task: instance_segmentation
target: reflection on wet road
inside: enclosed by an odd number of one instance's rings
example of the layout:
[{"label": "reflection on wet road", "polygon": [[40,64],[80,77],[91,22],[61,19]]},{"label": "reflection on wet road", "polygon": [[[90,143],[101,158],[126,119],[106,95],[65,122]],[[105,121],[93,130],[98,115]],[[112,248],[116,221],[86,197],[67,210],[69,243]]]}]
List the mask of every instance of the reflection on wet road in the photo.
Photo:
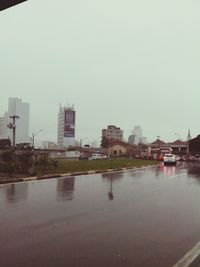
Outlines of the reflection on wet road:
[{"label": "reflection on wet road", "polygon": [[52,180],[5,185],[0,185],[0,262],[2,267],[42,267],[46,266],[51,267],[137,267],[144,266],[153,267],[157,266],[168,267],[174,264],[192,247],[200,240],[200,164],[180,164],[175,167],[166,167],[162,166],[140,170],[131,170],[122,172],[64,178]]}]

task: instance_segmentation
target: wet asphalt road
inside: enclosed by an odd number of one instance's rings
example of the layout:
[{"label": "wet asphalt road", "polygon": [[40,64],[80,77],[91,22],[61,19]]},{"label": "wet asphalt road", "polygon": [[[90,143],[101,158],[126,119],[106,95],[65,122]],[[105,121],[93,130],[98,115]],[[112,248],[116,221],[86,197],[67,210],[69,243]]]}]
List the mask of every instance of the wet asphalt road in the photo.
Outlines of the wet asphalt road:
[{"label": "wet asphalt road", "polygon": [[153,267],[158,266],[169,267],[176,263],[182,256],[200,240],[200,164],[180,164],[175,167],[167,167],[163,166],[134,171],[131,170],[112,174],[103,174],[54,179],[50,180],[4,185],[0,185],[0,266],[5,267],[130,267]]}]

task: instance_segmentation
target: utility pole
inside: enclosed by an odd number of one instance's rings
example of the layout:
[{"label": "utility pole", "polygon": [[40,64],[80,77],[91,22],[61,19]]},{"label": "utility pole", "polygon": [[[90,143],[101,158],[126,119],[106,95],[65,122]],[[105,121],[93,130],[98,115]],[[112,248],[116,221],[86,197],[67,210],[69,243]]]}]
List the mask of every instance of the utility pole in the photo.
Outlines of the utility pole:
[{"label": "utility pole", "polygon": [[82,139],[80,139],[80,155],[82,152]]},{"label": "utility pole", "polygon": [[8,128],[12,129],[13,133],[13,140],[12,145],[14,149],[15,147],[16,133],[16,123],[15,123],[17,118],[18,120],[20,117],[16,115],[11,116],[9,117],[14,121],[8,124]]},{"label": "utility pole", "polygon": [[35,135],[36,134],[32,133],[32,144],[34,150],[34,143]]}]

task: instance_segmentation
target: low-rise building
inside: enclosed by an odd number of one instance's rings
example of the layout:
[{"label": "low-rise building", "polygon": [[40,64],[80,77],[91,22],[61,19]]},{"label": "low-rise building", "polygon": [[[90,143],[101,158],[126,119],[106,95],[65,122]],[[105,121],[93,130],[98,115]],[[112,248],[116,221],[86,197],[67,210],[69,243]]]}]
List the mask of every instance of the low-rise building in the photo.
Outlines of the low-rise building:
[{"label": "low-rise building", "polygon": [[127,144],[123,142],[116,141],[109,145],[108,150],[108,156],[111,157],[115,157],[126,156],[127,154],[127,152],[128,144]]},{"label": "low-rise building", "polygon": [[169,143],[169,144],[172,149],[173,154],[180,155],[187,155],[188,153],[188,142],[180,140],[181,139],[178,139],[173,142]]},{"label": "low-rise building", "polygon": [[137,146],[128,144],[128,143],[116,140],[109,144],[108,149],[108,156],[111,157],[134,157],[137,152]]},{"label": "low-rise building", "polygon": [[200,135],[196,136],[198,137],[192,139],[188,141],[188,150],[190,151],[188,151],[190,155],[197,156],[199,157],[200,155]]},{"label": "low-rise building", "polygon": [[153,153],[153,158],[157,158],[161,157],[161,159],[163,155],[167,153],[172,153],[180,156],[187,155],[188,145],[188,143],[179,139],[175,140],[174,142],[170,142],[166,143],[163,141],[159,139],[156,140],[150,144],[151,152],[152,155]]},{"label": "low-rise building", "polygon": [[43,148],[46,149],[56,149],[57,147],[56,143],[55,142],[47,141],[43,141]]}]

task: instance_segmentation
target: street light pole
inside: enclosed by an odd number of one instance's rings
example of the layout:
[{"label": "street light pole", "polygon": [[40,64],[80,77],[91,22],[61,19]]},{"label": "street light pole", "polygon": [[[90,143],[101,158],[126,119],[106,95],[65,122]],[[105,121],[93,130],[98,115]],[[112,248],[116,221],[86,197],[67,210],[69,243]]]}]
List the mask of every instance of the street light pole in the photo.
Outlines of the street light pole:
[{"label": "street light pole", "polygon": [[9,117],[14,121],[11,123],[9,123],[8,127],[13,130],[13,142],[12,143],[14,149],[15,147],[16,133],[16,123],[15,125],[16,119],[19,119],[19,116],[15,115]]},{"label": "street light pole", "polygon": [[36,134],[32,133],[32,145],[34,149],[34,141],[35,135]]}]

